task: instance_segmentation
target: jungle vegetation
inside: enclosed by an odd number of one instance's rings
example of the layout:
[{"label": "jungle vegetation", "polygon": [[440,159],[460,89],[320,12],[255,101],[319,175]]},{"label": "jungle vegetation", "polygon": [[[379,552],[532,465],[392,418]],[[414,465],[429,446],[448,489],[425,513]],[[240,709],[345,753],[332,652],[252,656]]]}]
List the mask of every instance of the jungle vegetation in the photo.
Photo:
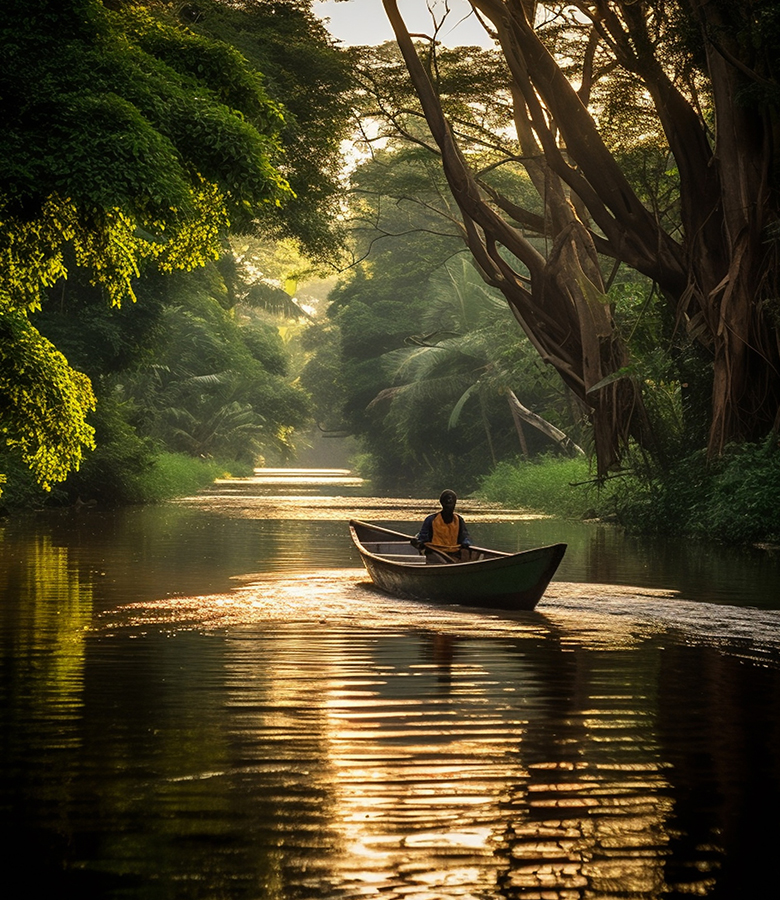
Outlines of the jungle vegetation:
[{"label": "jungle vegetation", "polygon": [[[776,48],[780,34],[780,12],[771,0],[732,3],[727,0],[574,0],[564,3],[540,3],[533,0],[473,0],[472,6],[498,45],[488,55],[473,47],[448,66],[450,55],[432,40],[415,45],[394,0],[383,0],[403,58],[402,79],[387,61],[371,68],[367,82],[392,133],[400,131],[437,156],[460,214],[462,234],[484,279],[501,291],[525,333],[579,399],[592,423],[599,474],[606,475],[634,442],[652,451],[655,437],[626,341],[616,328],[607,292],[611,267],[623,266],[651,280],[682,332],[707,357],[711,378],[707,444],[710,454],[720,454],[728,443],[759,439],[780,424],[780,341],[778,337],[778,92]],[[501,166],[523,168],[539,201],[534,205],[496,186],[487,176]],[[490,79],[491,90],[479,93],[477,74]],[[417,103],[410,104],[402,86],[411,81]],[[531,236],[545,238],[543,251]]]},{"label": "jungle vegetation", "polygon": [[[90,494],[126,499],[133,472],[149,467],[156,449],[250,461],[264,449],[291,452],[290,434],[308,417],[308,398],[293,383],[278,327],[258,314],[259,305],[277,311],[288,297],[262,273],[239,265],[230,236],[256,234],[272,244],[292,240],[305,252],[325,260],[341,246],[335,215],[342,144],[348,125],[345,91],[350,82],[350,64],[304,1],[233,4],[76,0],[27,4],[11,1],[0,12],[0,40],[4,62],[0,83],[6,120],[0,138],[0,426],[5,446],[2,470],[29,472],[45,490],[79,470],[67,492],[91,485]],[[108,486],[104,465],[90,475],[87,468],[113,455],[116,489]],[[304,100],[316,91],[317,105]]]},{"label": "jungle vegetation", "polygon": [[[780,379],[777,47],[780,15],[771,0],[652,0],[539,3],[532,0],[473,0],[494,49],[443,47],[433,18],[429,37],[409,35],[394,0],[383,0],[398,42],[379,47],[343,49],[334,44],[306,0],[73,0],[29,5],[9,0],[0,14],[0,39],[5,61],[0,87],[8,123],[0,137],[0,467],[12,476],[3,499],[13,503],[26,476],[58,498],[126,502],[158,496],[167,473],[198,459],[214,472],[294,457],[303,428],[358,437],[363,453],[355,462],[385,490],[437,490],[443,483],[513,502],[543,470],[564,492],[537,501],[579,515],[610,514],[635,527],[712,531],[728,540],[755,540],[775,534],[760,496],[778,498]],[[299,285],[326,272],[339,274],[326,304],[302,305]],[[348,136],[354,149],[348,179],[341,150]]]},{"label": "jungle vegetation", "polygon": [[[774,3],[622,2],[540,3],[524,0],[473,2],[472,7],[496,42],[496,50],[446,47],[437,41],[445,22],[432,19],[429,37],[409,34],[394,0],[384,1],[398,41],[361,58],[363,142],[373,165],[383,167],[386,186],[362,188],[361,228],[374,227],[373,244],[400,238],[395,218],[413,205],[431,222],[401,225],[410,246],[421,245],[420,228],[466,247],[483,282],[498,291],[536,353],[557,373],[579,413],[568,420],[576,440],[583,417],[588,425],[578,442],[593,453],[599,495],[639,527],[653,519],[684,527],[698,517],[700,531],[712,517],[692,494],[718,491],[724,520],[729,499],[744,494],[730,515],[740,519],[753,515],[745,493],[734,490],[735,472],[761,470],[760,483],[776,497],[780,414],[778,283],[778,89],[775,55],[780,18]],[[400,159],[414,153],[447,182],[424,195],[401,168]],[[412,277],[406,296],[420,296],[424,282]],[[376,256],[368,257],[365,277],[376,278]],[[406,390],[397,376],[385,401]],[[431,340],[421,327],[405,341]],[[778,533],[763,512],[763,533]]]}]

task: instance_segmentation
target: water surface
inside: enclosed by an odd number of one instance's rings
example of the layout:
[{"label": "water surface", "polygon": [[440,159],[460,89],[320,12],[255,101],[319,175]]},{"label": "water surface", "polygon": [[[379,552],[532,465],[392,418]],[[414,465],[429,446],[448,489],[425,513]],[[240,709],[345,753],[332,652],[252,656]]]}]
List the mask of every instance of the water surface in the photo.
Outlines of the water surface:
[{"label": "water surface", "polygon": [[218,484],[204,495],[160,507],[117,511],[82,509],[6,522],[0,536],[0,805],[7,884],[24,883],[24,891],[71,892],[90,898],[383,898],[425,900],[457,898],[623,898],[775,896],[774,854],[780,829],[770,816],[780,785],[780,569],[771,552],[739,553],[686,544],[632,540],[610,527],[567,523],[467,502],[459,504],[477,542],[509,551],[566,539],[570,547],[556,580],[533,613],[484,612],[395,600],[370,587],[344,525],[351,515],[412,532],[431,504],[421,500],[369,497],[345,473],[286,473],[282,477]]}]

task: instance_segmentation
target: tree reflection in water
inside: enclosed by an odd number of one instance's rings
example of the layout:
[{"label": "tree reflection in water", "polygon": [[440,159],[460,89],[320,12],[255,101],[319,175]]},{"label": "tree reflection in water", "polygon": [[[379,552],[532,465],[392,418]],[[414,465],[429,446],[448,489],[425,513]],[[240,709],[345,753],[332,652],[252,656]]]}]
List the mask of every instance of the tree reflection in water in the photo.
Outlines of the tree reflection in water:
[{"label": "tree reflection in water", "polygon": [[8,526],[0,559],[2,680],[0,804],[9,883],[22,876],[29,891],[79,891],[89,898],[260,898],[264,900],[512,898],[516,900],[773,896],[773,855],[780,828],[756,816],[755,803],[777,797],[780,786],[780,616],[775,609],[708,604],[651,587],[556,582],[536,612],[511,615],[396,601],[372,590],[347,545],[342,509],[301,519],[312,498],[300,497],[293,519],[263,518],[246,498],[217,512],[183,505],[49,521],[32,529]]}]

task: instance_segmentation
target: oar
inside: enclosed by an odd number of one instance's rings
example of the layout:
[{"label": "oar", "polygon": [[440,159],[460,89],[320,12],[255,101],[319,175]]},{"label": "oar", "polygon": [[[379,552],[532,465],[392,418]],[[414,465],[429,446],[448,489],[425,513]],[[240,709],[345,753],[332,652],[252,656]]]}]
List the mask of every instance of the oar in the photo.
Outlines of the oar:
[{"label": "oar", "polygon": [[444,561],[448,563],[456,563],[460,561],[446,553],[442,551],[432,548],[428,548],[430,552],[431,552],[440,558]]},{"label": "oar", "polygon": [[[418,547],[421,553],[427,552],[433,554],[439,558],[444,562],[449,563],[457,563],[460,561],[443,551],[434,548],[425,543],[422,547]],[[418,545],[416,539],[413,539],[409,542],[416,546]]]},{"label": "oar", "polygon": [[433,554],[438,557],[442,560],[447,563],[456,563],[460,561],[445,552],[426,545],[427,551]]}]

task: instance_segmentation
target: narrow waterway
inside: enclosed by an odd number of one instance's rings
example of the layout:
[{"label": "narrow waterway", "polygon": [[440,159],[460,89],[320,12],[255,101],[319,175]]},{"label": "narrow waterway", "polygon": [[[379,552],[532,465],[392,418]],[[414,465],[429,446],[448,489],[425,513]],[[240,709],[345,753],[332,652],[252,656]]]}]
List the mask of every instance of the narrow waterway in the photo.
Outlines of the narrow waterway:
[{"label": "narrow waterway", "polygon": [[570,548],[554,582],[534,613],[481,612],[391,599],[370,587],[345,525],[352,516],[411,532],[435,505],[420,499],[371,497],[348,472],[287,470],[219,484],[196,497],[155,507],[119,510],[73,509],[0,523],[0,820],[10,896],[53,893],[94,898],[239,900],[521,898],[525,900],[776,896],[774,854],[780,832],[774,813],[780,790],[780,560],[771,551],[737,552],[683,542],[635,540],[608,526],[569,523],[463,500],[458,505],[478,543],[511,551],[563,540]]}]

